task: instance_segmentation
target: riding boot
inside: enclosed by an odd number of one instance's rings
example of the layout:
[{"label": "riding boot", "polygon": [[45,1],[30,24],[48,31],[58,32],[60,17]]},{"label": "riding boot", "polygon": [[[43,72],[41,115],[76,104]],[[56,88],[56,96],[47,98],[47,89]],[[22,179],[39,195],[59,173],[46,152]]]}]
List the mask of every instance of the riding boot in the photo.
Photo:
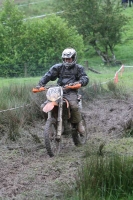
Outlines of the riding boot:
[{"label": "riding boot", "polygon": [[82,119],[77,125],[77,129],[80,134],[83,135],[85,134],[85,128],[83,124],[83,123]]}]

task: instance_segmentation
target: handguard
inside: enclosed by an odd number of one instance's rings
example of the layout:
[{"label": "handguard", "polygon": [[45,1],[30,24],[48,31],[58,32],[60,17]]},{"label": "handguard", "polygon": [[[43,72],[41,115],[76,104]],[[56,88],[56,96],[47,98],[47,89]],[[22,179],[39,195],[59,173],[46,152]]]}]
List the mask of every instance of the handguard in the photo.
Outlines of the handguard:
[{"label": "handguard", "polygon": [[66,84],[65,89],[77,89],[81,88],[81,84],[79,82],[78,84],[72,85],[67,85]]},{"label": "handguard", "polygon": [[33,88],[32,91],[34,93],[45,91],[47,89],[45,87],[41,87],[39,88]]}]

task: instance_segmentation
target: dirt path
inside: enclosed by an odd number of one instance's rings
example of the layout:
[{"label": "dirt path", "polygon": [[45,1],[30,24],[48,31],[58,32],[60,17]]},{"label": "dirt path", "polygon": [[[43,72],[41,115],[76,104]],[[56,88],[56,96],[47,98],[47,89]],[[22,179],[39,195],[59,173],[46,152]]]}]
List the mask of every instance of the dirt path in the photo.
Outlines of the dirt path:
[{"label": "dirt path", "polygon": [[64,139],[64,142],[62,152],[59,157],[53,158],[49,158],[44,148],[42,148],[40,144],[37,151],[37,147],[36,143],[31,146],[23,148],[17,148],[17,146],[12,146],[8,147],[4,145],[0,147],[2,148],[0,159],[0,197],[7,199],[28,199],[26,200],[33,199],[47,199],[51,199],[55,197],[59,197],[62,198],[62,189],[63,189],[62,185],[66,184],[70,185],[70,182],[74,181],[74,176],[77,172],[77,169],[81,163],[83,151],[82,147],[77,149],[73,144],[70,138],[68,139]]},{"label": "dirt path", "polygon": [[[133,102],[131,97],[126,100],[110,99],[103,99],[95,100],[86,104],[86,108],[84,112],[86,119],[88,127],[88,139],[87,144],[80,148],[75,147],[71,139],[72,138],[64,138],[63,142],[61,154],[57,157],[49,158],[43,145],[43,124],[39,123],[33,128],[29,130],[22,131],[21,137],[17,143],[10,142],[4,139],[4,136],[0,141],[0,199],[5,200],[15,200],[13,199],[22,200],[34,200],[38,199],[47,200],[58,199],[63,200],[63,193],[67,186],[74,186],[75,179],[79,167],[84,161],[84,157],[85,151],[89,149],[92,144],[95,143],[95,147],[98,151],[100,144],[106,142],[107,146],[111,141],[122,138],[123,132],[126,126],[127,129],[133,126],[132,120],[133,118]],[[41,143],[36,143],[33,139],[30,133],[34,134],[38,133]]]}]

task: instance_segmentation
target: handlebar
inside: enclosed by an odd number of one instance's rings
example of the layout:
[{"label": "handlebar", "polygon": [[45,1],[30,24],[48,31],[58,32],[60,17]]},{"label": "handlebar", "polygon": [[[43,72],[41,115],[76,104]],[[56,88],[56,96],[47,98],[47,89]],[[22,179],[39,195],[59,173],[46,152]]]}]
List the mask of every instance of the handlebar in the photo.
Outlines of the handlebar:
[{"label": "handlebar", "polygon": [[[79,82],[78,84],[72,85],[66,85],[62,88],[65,89],[78,89],[82,86],[81,85]],[[50,87],[44,88],[46,87],[41,87],[39,88],[33,88],[32,91],[34,93],[45,91]]]},{"label": "handlebar", "polygon": [[82,86],[81,85],[79,82],[78,84],[72,85],[67,85],[63,87],[66,89],[78,89]]},{"label": "handlebar", "polygon": [[33,88],[32,91],[34,93],[45,91],[47,89],[45,87],[41,87],[39,88]]}]

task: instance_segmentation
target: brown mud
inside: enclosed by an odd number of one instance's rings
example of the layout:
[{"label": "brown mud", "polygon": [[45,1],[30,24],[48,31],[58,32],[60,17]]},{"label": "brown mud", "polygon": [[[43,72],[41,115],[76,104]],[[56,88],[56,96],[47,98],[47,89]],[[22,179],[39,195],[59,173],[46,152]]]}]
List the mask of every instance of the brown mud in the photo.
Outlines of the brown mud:
[{"label": "brown mud", "polygon": [[[88,131],[88,136],[87,143],[81,147],[74,146],[71,137],[63,138],[61,153],[58,157],[49,157],[44,146],[43,134],[44,122],[36,122],[33,127],[26,127],[26,129],[21,131],[21,138],[16,143],[9,141],[3,137],[1,137],[0,144],[0,199],[5,200],[28,200],[33,199],[45,200],[59,199],[63,200],[64,191],[68,188],[74,186],[79,167],[81,166],[84,161],[84,155],[86,150],[90,151],[89,148],[93,143],[95,149],[99,150],[101,144],[104,144],[105,150],[106,152],[109,145],[122,143],[121,153],[126,147],[126,151],[132,153],[130,150],[133,142],[132,138],[128,138],[128,142],[123,139],[126,132],[129,129],[133,126],[132,119],[133,121],[133,98],[125,99],[127,100],[107,98],[94,100],[85,104],[84,114]],[[37,134],[40,139],[38,142],[32,136]],[[112,152],[114,148],[112,145]]]}]

